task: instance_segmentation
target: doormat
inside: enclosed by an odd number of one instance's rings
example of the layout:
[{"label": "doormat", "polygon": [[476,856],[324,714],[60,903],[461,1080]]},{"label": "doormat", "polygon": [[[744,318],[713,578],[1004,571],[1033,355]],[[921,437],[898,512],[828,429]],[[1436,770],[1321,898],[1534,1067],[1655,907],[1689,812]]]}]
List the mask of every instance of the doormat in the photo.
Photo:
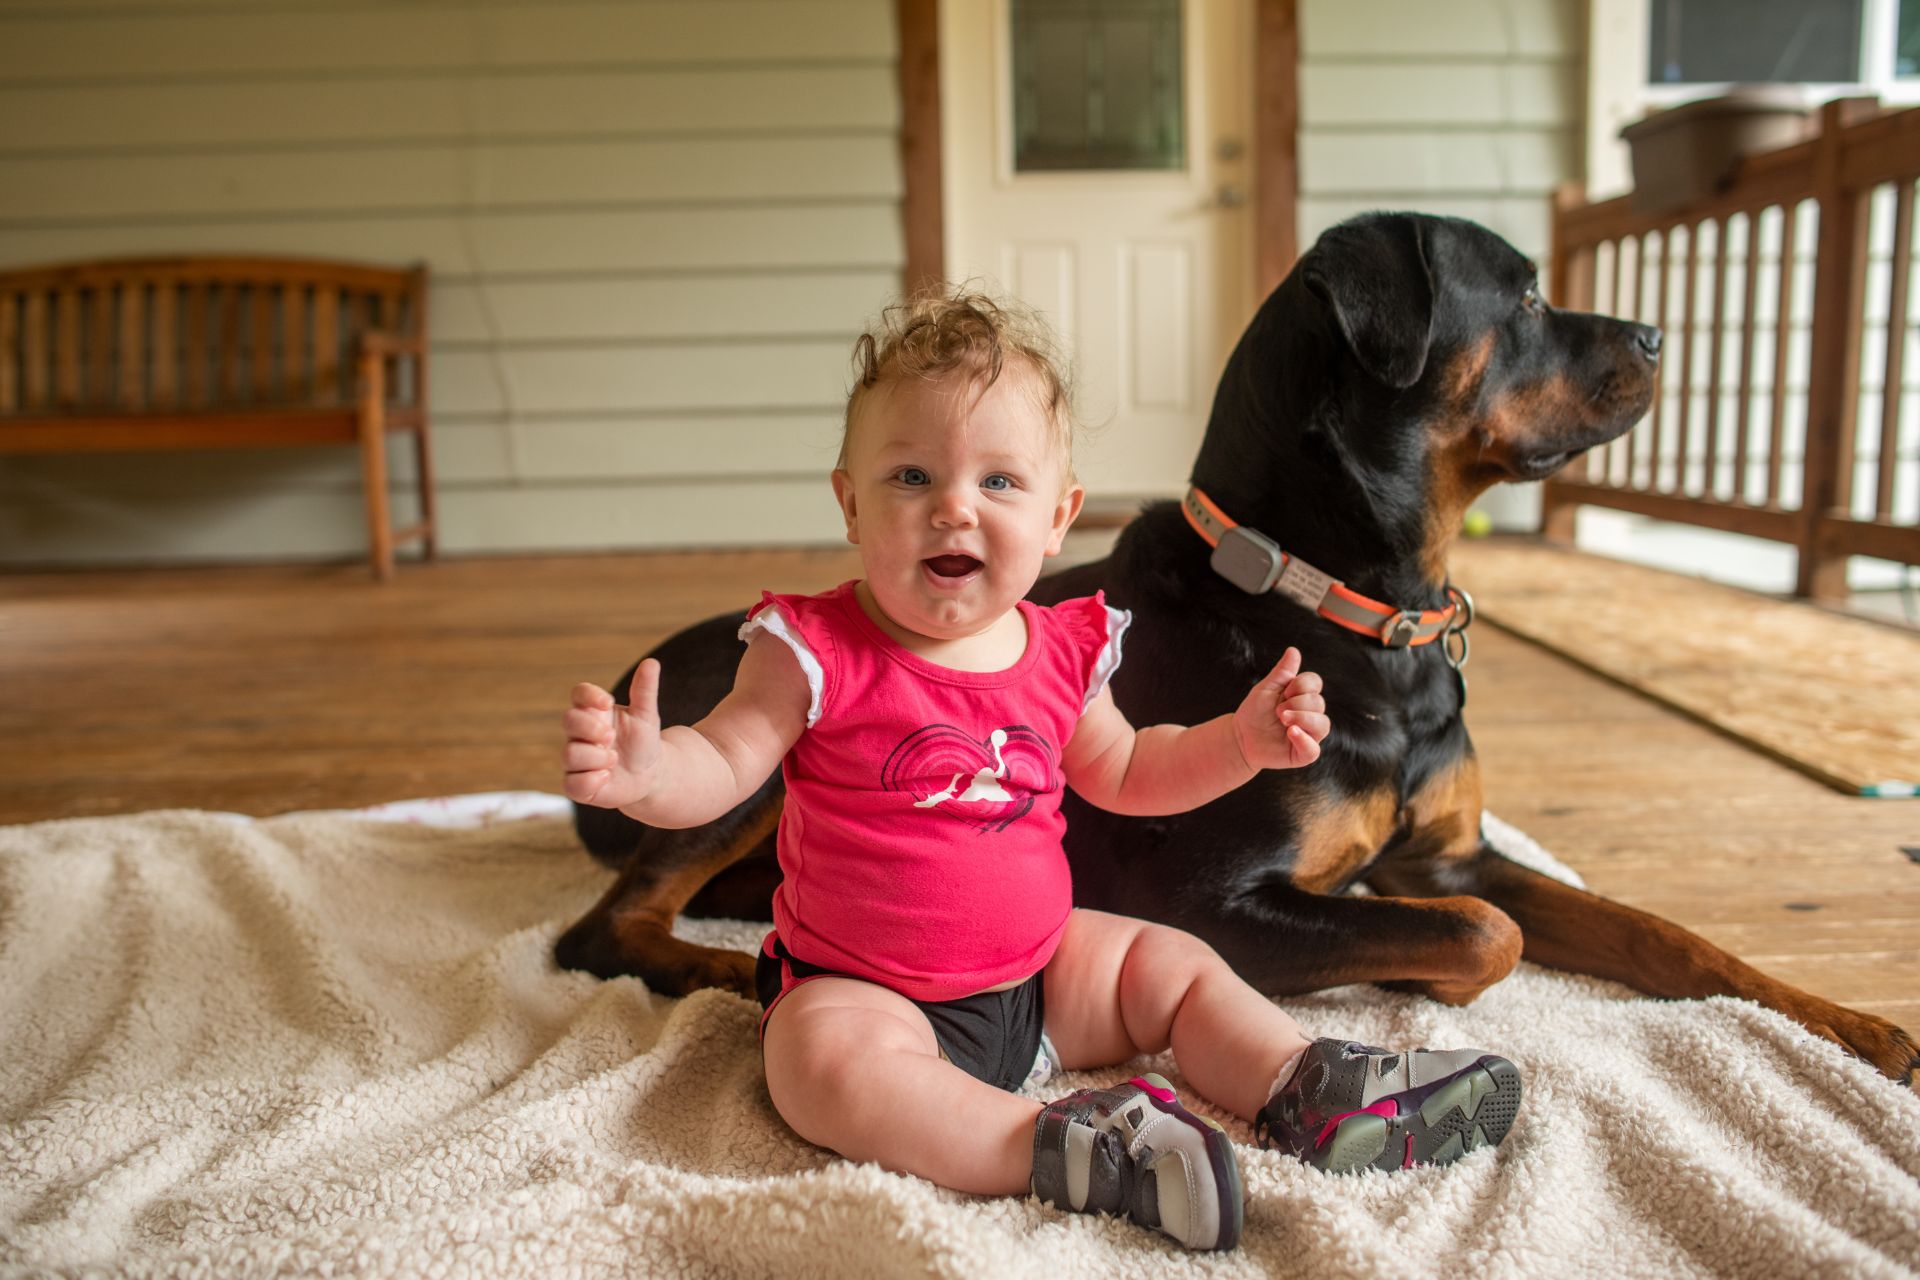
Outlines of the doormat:
[{"label": "doormat", "polygon": [[1451,559],[1452,580],[1473,595],[1481,617],[1616,683],[1629,687],[1850,795],[1920,796],[1920,634],[1677,574],[1522,540],[1492,539],[1457,542]]}]

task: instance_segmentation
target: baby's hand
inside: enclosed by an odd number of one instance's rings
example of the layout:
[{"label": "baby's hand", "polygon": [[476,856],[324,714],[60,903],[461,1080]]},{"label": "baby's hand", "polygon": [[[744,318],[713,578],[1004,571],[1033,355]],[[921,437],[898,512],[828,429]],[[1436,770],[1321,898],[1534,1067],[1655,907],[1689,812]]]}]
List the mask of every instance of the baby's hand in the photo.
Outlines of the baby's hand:
[{"label": "baby's hand", "polygon": [[1278,769],[1308,766],[1320,756],[1320,744],[1331,728],[1326,714],[1322,680],[1316,673],[1301,671],[1301,653],[1290,646],[1270,674],[1255,686],[1234,714],[1234,734],[1246,763],[1256,769]]},{"label": "baby's hand", "polygon": [[631,681],[629,706],[618,706],[607,691],[587,682],[574,687],[571,706],[563,721],[567,740],[563,755],[565,771],[564,789],[570,800],[608,808],[620,808],[643,800],[655,787],[662,755],[657,702],[660,664],[650,657],[639,664]]}]

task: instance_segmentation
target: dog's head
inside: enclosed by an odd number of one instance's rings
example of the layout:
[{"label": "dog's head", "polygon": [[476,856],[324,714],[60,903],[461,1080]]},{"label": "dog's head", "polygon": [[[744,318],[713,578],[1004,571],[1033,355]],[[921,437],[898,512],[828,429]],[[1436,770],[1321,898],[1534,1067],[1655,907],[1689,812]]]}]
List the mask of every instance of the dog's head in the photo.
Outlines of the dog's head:
[{"label": "dog's head", "polygon": [[[1323,521],[1336,516],[1351,536],[1377,536],[1388,550],[1441,556],[1467,505],[1494,482],[1543,479],[1577,455],[1624,433],[1645,413],[1653,393],[1661,333],[1646,325],[1551,307],[1541,295],[1535,265],[1493,232],[1463,219],[1383,212],[1356,217],[1327,231],[1264,304],[1228,365],[1195,482],[1247,494],[1242,503],[1262,508],[1235,517],[1258,526],[1288,490],[1316,489],[1340,511],[1312,501]],[[1254,458],[1274,469],[1270,488],[1244,471]],[[1223,468],[1242,470],[1238,481],[1219,475]]]}]

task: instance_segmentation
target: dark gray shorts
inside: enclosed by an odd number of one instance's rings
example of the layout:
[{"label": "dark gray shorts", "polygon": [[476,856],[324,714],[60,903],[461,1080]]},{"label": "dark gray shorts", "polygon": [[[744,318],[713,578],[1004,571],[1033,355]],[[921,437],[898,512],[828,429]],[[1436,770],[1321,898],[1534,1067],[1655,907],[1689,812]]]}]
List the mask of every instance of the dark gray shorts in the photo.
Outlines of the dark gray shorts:
[{"label": "dark gray shorts", "polygon": [[[942,1002],[912,1001],[927,1017],[944,1057],[974,1077],[1006,1091],[1017,1091],[1028,1079],[1040,1050],[1044,1026],[1044,975],[1038,972],[1016,987]],[[765,1010],[759,1025],[762,1038],[776,1003],[790,990],[811,978],[846,975],[801,961],[790,956],[775,933],[767,934],[756,965],[756,992]]]}]

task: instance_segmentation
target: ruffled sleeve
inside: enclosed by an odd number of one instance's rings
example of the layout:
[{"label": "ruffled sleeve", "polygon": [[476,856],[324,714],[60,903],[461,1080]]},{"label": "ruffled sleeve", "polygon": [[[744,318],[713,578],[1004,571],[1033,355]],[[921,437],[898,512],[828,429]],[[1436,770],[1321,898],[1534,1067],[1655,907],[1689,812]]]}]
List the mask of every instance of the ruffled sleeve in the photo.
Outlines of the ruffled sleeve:
[{"label": "ruffled sleeve", "polygon": [[820,718],[826,693],[826,670],[820,653],[816,651],[818,639],[810,643],[801,617],[805,598],[763,592],[762,601],[750,610],[747,620],[736,633],[742,642],[750,641],[755,632],[764,631],[784,643],[793,653],[808,682],[810,702],[806,723],[810,729]]},{"label": "ruffled sleeve", "polygon": [[1131,612],[1107,606],[1103,591],[1091,596],[1061,601],[1050,609],[1079,651],[1085,679],[1082,713],[1088,708],[1110,681],[1121,662],[1124,635],[1131,622]]}]

